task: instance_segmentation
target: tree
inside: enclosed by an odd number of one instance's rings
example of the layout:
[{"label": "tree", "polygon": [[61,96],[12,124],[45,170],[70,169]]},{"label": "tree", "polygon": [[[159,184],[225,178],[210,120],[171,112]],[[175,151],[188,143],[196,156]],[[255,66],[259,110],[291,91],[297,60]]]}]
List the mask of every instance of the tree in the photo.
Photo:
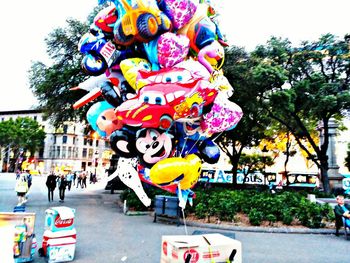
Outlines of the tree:
[{"label": "tree", "polygon": [[234,94],[230,99],[241,107],[243,111],[243,116],[235,129],[223,133],[218,136],[217,142],[222,151],[228,156],[233,167],[233,182],[236,183],[237,170],[240,157],[244,148],[258,146],[262,138],[265,137],[264,132],[270,121],[270,119],[259,103],[258,99],[259,93],[259,88],[253,80],[251,70],[257,65],[258,61],[251,57],[241,48],[232,46],[231,48],[226,51],[225,57],[226,61],[223,69],[225,75],[234,88]]},{"label": "tree", "polygon": [[[254,68],[253,72],[255,81],[261,88],[260,102],[271,118],[276,120],[289,131],[293,134],[299,146],[318,167],[321,173],[321,178],[325,192],[330,193],[330,187],[328,173],[328,159],[327,155],[329,126],[329,120],[333,118],[339,121],[342,119],[342,112],[350,107],[350,60],[348,39],[341,40],[330,34],[322,36],[318,41],[312,42],[304,41],[299,48],[293,48],[287,39],[271,38],[266,46],[259,46],[251,55],[260,60],[260,64]],[[323,128],[324,141],[320,145],[314,139],[320,124]],[[313,152],[306,145],[311,145]]]},{"label": "tree", "polygon": [[248,154],[242,153],[239,160],[238,167],[243,173],[244,175],[243,185],[245,183],[249,174],[256,171],[263,171],[264,174],[265,172],[266,166],[270,166],[274,163],[272,157],[263,155],[254,153],[255,154]]},{"label": "tree", "polygon": [[10,165],[16,170],[18,162],[18,158],[21,150],[25,153],[25,152],[29,152],[31,157],[38,149],[43,146],[46,134],[40,126],[38,122],[28,117],[19,117],[14,120],[11,119],[7,121],[0,122],[0,147],[9,147],[14,153],[14,162]]},{"label": "tree", "polygon": [[29,72],[29,77],[30,87],[39,101],[39,108],[44,112],[46,116],[50,116],[50,119],[56,127],[64,121],[77,120],[85,120],[86,108],[79,110],[74,110],[71,106],[87,92],[81,90],[71,91],[69,89],[76,86],[88,76],[82,71],[80,64],[82,59],[82,54],[80,54],[77,47],[80,39],[84,33],[88,31],[88,25],[73,19],[67,19],[68,28],[58,28],[53,30],[45,40],[47,45],[47,51],[53,63],[50,67],[38,61],[33,63]]}]

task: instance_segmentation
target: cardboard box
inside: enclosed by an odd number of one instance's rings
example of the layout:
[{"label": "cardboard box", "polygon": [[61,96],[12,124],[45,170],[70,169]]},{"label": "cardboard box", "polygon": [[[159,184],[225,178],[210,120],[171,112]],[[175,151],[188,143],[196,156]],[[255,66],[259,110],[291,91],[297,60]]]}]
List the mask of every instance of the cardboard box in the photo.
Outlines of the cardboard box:
[{"label": "cardboard box", "polygon": [[[230,262],[235,263],[242,263],[242,246],[240,241],[230,238],[220,234],[207,234],[203,235],[184,235],[162,236],[161,257],[161,263],[184,263],[189,253],[191,256],[190,263],[226,263]],[[229,257],[234,250],[236,251],[233,261],[229,261]]]}]

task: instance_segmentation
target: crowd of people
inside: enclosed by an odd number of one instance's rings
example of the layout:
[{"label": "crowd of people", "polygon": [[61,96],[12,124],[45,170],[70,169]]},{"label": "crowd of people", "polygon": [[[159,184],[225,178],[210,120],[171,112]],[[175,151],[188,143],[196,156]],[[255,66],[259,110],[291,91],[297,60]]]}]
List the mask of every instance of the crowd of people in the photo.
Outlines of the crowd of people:
[{"label": "crowd of people", "polygon": [[[90,184],[95,184],[97,181],[96,174],[89,172],[84,171],[80,172],[69,172],[66,174],[56,174],[53,172],[49,173],[46,180],[46,184],[48,191],[48,201],[53,203],[54,199],[54,192],[57,187],[59,190],[59,194],[60,202],[64,202],[66,188],[69,191],[74,187],[83,189],[87,187],[87,178],[89,177]],[[16,175],[16,183],[15,190],[17,194],[18,198],[18,202],[17,206],[20,206],[27,202],[28,198],[28,193],[30,188],[32,184],[32,176],[28,170],[23,171],[17,170]]]}]

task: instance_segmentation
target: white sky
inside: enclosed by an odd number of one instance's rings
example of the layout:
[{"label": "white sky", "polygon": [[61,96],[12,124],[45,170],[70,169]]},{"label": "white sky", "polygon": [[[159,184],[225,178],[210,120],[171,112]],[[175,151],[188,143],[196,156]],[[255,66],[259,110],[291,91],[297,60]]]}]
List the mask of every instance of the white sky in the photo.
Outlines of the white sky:
[{"label": "white sky", "polygon": [[[28,71],[32,61],[38,60],[46,63],[48,59],[44,39],[54,28],[65,27],[65,20],[70,17],[85,21],[88,15],[97,4],[97,0],[19,0],[15,1],[0,1],[0,16],[2,21],[0,46],[2,62],[0,68],[1,93],[0,98],[0,111],[28,109],[37,102],[29,89],[27,70]],[[211,2],[218,5],[218,9],[222,20],[221,29],[227,36],[230,44],[244,47],[249,51],[253,50],[258,44],[265,44],[271,35],[290,39],[296,45],[303,40],[316,40],[321,35],[329,32],[341,37],[350,32],[350,0],[220,0],[211,0]]]}]

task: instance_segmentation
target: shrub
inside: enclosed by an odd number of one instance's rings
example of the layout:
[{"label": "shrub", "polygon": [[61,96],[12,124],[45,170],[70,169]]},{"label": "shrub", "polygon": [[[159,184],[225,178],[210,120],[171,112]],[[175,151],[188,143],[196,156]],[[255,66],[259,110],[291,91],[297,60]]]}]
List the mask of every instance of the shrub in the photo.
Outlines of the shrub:
[{"label": "shrub", "polygon": [[255,226],[259,226],[260,225],[263,218],[263,214],[260,210],[259,212],[256,208],[255,208],[251,209],[251,210],[248,215],[250,223]]}]

